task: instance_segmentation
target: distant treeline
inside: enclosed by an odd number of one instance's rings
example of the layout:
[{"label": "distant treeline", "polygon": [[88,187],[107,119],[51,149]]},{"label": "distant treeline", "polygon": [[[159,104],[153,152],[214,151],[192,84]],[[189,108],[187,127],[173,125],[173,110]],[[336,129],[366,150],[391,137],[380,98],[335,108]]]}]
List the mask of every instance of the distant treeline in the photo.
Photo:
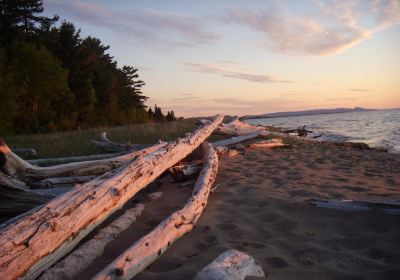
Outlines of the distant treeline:
[{"label": "distant treeline", "polygon": [[171,121],[175,119],[173,110],[164,115],[159,107],[147,109],[144,103],[147,99],[140,89],[146,84],[139,78],[138,70],[130,66],[118,67],[116,61],[107,52],[109,46],[104,46],[100,40],[90,36],[82,38],[79,30],[70,22],[65,21],[57,26],[58,16],[50,18],[39,15],[44,11],[42,1],[32,0],[0,0],[0,23],[0,135],[9,134],[34,133],[107,125],[120,125],[134,123]]}]

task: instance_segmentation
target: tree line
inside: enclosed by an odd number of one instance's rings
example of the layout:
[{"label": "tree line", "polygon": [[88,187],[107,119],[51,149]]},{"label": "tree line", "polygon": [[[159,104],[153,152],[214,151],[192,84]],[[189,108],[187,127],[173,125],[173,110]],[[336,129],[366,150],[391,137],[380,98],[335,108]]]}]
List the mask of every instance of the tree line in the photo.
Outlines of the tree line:
[{"label": "tree line", "polygon": [[147,108],[144,103],[149,98],[142,94],[142,87],[146,84],[139,78],[138,69],[131,66],[118,67],[117,63],[108,52],[109,46],[105,46],[99,39],[91,36],[83,37],[73,23],[65,21],[59,23],[58,16],[48,17],[42,16],[43,2],[38,0],[0,0],[0,92],[1,96],[0,109],[0,134],[16,134],[35,133],[107,125],[119,125],[135,123],[171,121],[176,119],[173,110],[164,115],[159,107]]}]

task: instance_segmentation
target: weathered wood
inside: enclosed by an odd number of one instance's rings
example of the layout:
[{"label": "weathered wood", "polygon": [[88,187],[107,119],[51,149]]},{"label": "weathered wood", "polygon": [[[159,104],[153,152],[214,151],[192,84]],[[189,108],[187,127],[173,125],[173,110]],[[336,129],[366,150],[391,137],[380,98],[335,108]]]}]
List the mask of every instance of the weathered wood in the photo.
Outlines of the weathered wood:
[{"label": "weathered wood", "polygon": [[37,158],[37,153],[35,149],[31,148],[16,148],[12,149],[14,153],[15,153],[21,157],[25,159],[30,159]]},{"label": "weathered wood", "polygon": [[77,184],[85,183],[89,181],[94,179],[96,176],[72,176],[70,177],[64,177],[50,178],[38,181],[35,181],[30,183],[30,187],[34,189],[35,188],[40,189],[53,188],[72,187]]},{"label": "weathered wood", "polygon": [[260,142],[253,143],[248,146],[251,148],[265,148],[269,149],[283,147],[289,146],[283,143],[282,139],[269,139],[271,140],[258,141]]},{"label": "weathered wood", "polygon": [[152,144],[132,144],[129,142],[126,144],[115,142],[107,138],[107,134],[106,132],[102,132],[99,139],[97,140],[91,140],[91,143],[107,152],[125,152],[134,150],[138,150],[146,148],[150,146],[152,146]]},{"label": "weathered wood", "polygon": [[227,124],[221,124],[218,128],[217,132],[227,135],[240,135],[252,133],[260,131],[264,131],[267,129],[264,127],[260,126],[256,126],[242,122],[238,119],[234,119],[234,120]]},{"label": "weathered wood", "polygon": [[7,174],[20,179],[24,181],[29,182],[36,180],[42,180],[48,178],[72,176],[76,176],[99,175],[123,165],[127,164],[133,160],[153,152],[167,144],[165,143],[161,143],[142,150],[136,151],[113,158],[98,160],[80,162],[76,162],[46,167],[40,167],[34,166],[14,154],[8,147],[4,141],[0,143],[0,157],[4,158],[3,165],[0,161],[0,168]]},{"label": "weathered wood", "polygon": [[45,203],[54,198],[54,196],[46,194],[37,193],[32,191],[22,182],[13,178],[12,178],[1,172],[0,173],[0,215],[5,216],[12,217],[27,211],[37,206]]},{"label": "weathered wood", "polygon": [[256,138],[261,135],[260,134],[259,132],[252,132],[250,133],[225,139],[218,141],[213,142],[212,145],[215,147],[228,146],[240,143],[254,138]]},{"label": "weathered wood", "polygon": [[148,234],[135,243],[115,260],[93,278],[97,280],[116,279],[130,279],[160,257],[175,241],[186,233],[192,230],[194,225],[201,215],[206,205],[211,188],[215,180],[218,168],[218,156],[211,144],[203,143],[203,150],[205,154],[204,166],[197,180],[191,197],[182,209],[174,213],[160,224]]},{"label": "weathered wood", "polygon": [[265,278],[265,274],[262,268],[257,262],[254,258],[247,254],[236,250],[228,250],[220,255],[212,262],[208,265],[199,271],[193,280],[244,280],[248,276],[261,277]]},{"label": "weathered wood", "polygon": [[47,166],[63,164],[74,162],[88,161],[106,159],[117,157],[124,154],[129,153],[127,152],[119,152],[121,153],[102,154],[86,156],[71,157],[55,158],[38,159],[32,160],[27,160],[30,164],[38,166]]},{"label": "weathered wood", "polygon": [[100,231],[89,240],[80,246],[65,258],[44,272],[39,278],[42,280],[51,280],[74,279],[78,277],[96,258],[102,255],[107,244],[114,240],[117,235],[128,228],[142,213],[145,207],[144,204],[139,204],[132,208],[127,210],[118,218],[109,225],[100,230]]},{"label": "weathered wood", "polygon": [[109,172],[85,184],[77,186],[70,191],[54,199],[36,211],[4,229],[0,230],[0,279],[15,279],[21,277],[28,279],[34,279],[44,270],[53,264],[75,247],[86,235],[113,213],[120,208],[139,191],[162,174],[166,170],[184,158],[209,137],[223,119],[223,115],[218,115],[211,123],[198,129],[187,137],[178,139],[166,145],[154,152],[144,157],[139,157],[128,165]]},{"label": "weathered wood", "polygon": [[374,209],[379,209],[391,214],[400,214],[400,201],[371,201],[349,200],[332,200],[314,199],[310,199],[310,203],[318,207],[322,207],[346,211],[364,211]]},{"label": "weathered wood", "polygon": [[181,162],[174,166],[169,169],[169,172],[174,179],[175,181],[179,182],[187,180],[196,177],[199,172],[201,171],[202,167],[202,161],[200,160],[196,160],[189,163]]}]

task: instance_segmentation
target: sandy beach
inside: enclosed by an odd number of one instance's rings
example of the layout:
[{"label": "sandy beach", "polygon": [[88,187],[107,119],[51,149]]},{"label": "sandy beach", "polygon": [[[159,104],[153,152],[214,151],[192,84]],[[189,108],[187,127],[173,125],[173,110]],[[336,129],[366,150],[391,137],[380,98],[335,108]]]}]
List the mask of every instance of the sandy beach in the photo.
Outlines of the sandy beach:
[{"label": "sandy beach", "polygon": [[[267,275],[267,279],[397,279],[400,272],[400,216],[388,214],[381,210],[349,211],[321,208],[311,205],[308,200],[312,198],[329,199],[349,199],[383,201],[390,199],[400,199],[400,156],[371,150],[359,150],[323,143],[300,143],[289,149],[250,149],[244,154],[233,157],[223,157],[220,161],[216,190],[211,194],[206,208],[193,231],[181,238],[162,257],[134,278],[139,280],[156,279],[190,279],[201,269],[225,250],[234,249],[246,252],[252,256],[260,263]],[[125,231],[118,235],[106,248],[105,252],[78,279],[87,279],[97,273],[135,241],[148,232],[174,211],[178,210],[191,194],[193,184],[183,186],[166,176],[127,204],[126,209],[139,202],[146,203],[143,215]],[[153,201],[147,198],[148,192],[161,191],[163,197]]]}]

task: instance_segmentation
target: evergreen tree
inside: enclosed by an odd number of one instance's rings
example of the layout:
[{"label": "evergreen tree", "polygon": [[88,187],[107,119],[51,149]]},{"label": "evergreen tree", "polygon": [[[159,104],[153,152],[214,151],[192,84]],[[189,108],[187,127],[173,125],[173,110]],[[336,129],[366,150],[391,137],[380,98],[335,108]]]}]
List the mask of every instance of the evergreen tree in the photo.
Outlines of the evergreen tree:
[{"label": "evergreen tree", "polygon": [[154,112],[154,118],[155,122],[164,122],[165,120],[165,116],[164,116],[160,107],[157,107],[157,105],[155,105]]},{"label": "evergreen tree", "polygon": [[168,111],[165,119],[167,120],[165,121],[172,121],[176,120],[174,113],[174,111],[170,110],[172,111]]}]

